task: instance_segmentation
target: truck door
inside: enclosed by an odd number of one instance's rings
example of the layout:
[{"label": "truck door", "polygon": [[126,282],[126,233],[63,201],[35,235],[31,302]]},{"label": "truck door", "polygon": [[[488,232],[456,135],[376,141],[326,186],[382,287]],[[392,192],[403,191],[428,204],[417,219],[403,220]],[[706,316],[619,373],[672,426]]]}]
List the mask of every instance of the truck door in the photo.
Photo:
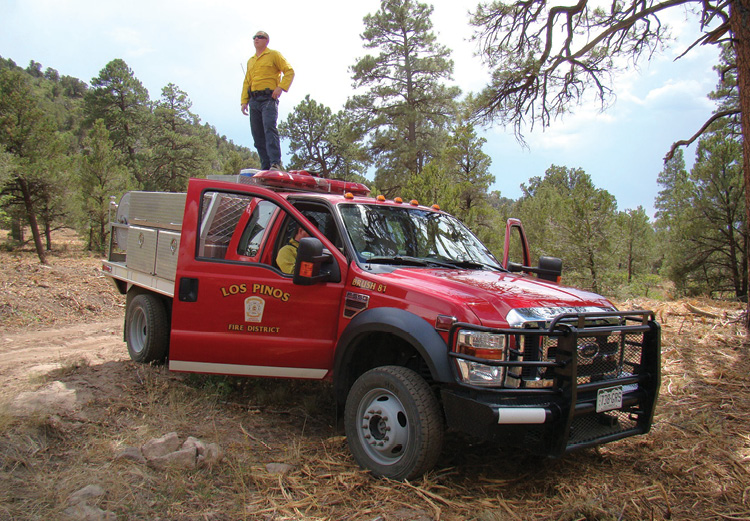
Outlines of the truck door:
[{"label": "truck door", "polygon": [[[346,271],[346,259],[311,222],[281,197],[261,188],[243,186],[242,190],[218,189],[206,181],[190,185],[185,218],[175,287],[169,359],[171,370],[240,375],[323,379],[332,365]],[[284,274],[274,263],[279,244],[286,244],[289,226],[302,226],[310,236],[319,238],[332,253],[341,270],[341,280],[306,286],[294,285],[291,275]]]},{"label": "truck door", "polygon": [[523,266],[531,266],[530,261],[530,252],[526,235],[520,220],[513,218],[509,218],[506,223],[505,237],[504,242],[504,250],[502,266],[507,269],[510,261],[516,262]]}]

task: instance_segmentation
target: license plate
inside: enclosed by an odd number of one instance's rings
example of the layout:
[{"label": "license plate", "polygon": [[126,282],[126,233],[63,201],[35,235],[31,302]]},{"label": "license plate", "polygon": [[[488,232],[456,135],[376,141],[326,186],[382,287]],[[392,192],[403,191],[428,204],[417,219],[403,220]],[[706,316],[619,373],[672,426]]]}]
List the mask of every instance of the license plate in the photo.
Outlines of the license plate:
[{"label": "license plate", "polygon": [[612,387],[614,388],[601,389],[597,391],[596,412],[598,413],[622,408],[622,395],[623,393],[622,386]]}]

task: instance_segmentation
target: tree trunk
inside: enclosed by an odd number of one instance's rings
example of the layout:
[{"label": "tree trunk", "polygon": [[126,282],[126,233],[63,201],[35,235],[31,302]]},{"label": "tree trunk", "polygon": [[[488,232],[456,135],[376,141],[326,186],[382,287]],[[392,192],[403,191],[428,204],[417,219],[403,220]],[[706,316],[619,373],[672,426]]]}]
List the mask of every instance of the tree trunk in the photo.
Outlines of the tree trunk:
[{"label": "tree trunk", "polygon": [[45,219],[44,225],[45,227],[46,251],[52,251],[51,230],[51,224],[49,220],[50,219]]},{"label": "tree trunk", "polygon": [[99,235],[100,233],[98,251],[102,255],[106,254],[108,248],[107,247],[109,234],[108,227],[108,223],[101,219],[100,224]]},{"label": "tree trunk", "polygon": [[48,263],[42,241],[36,216],[33,210],[33,206],[31,194],[28,184],[24,179],[19,178],[17,182],[21,190],[28,219],[34,241],[36,251],[41,264],[47,265]]},{"label": "tree trunk", "polygon": [[628,276],[627,280],[628,284],[632,284],[633,270],[633,254],[634,256],[633,248],[634,250],[632,240],[627,247],[629,247],[627,263],[627,268]]},{"label": "tree trunk", "polygon": [[599,293],[599,289],[597,277],[597,271],[595,259],[593,250],[589,249],[588,256],[589,265],[589,269],[591,274],[592,282],[592,289],[594,293]]},{"label": "tree trunk", "polygon": [[[743,165],[746,207],[746,233],[750,232],[750,204],[750,0],[733,0],[731,4],[730,25],[737,62],[737,70],[741,116],[741,123],[743,138]],[[746,327],[750,332],[750,292],[748,292],[748,307],[746,315]]]},{"label": "tree trunk", "polygon": [[24,225],[22,219],[17,216],[12,217],[11,230],[11,236],[13,240],[20,244],[24,243]]}]

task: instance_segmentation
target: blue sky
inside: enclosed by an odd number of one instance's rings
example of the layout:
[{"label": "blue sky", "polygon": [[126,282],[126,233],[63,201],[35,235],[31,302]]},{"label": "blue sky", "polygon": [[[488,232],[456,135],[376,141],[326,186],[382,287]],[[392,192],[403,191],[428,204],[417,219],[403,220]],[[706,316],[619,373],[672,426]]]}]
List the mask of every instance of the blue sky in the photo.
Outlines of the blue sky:
[{"label": "blue sky", "polygon": [[[118,2],[102,0],[0,0],[0,55],[25,67],[31,59],[89,83],[110,60],[122,57],[155,100],[170,81],[188,94],[193,103],[192,111],[236,143],[253,148],[247,118],[240,113],[240,96],[245,64],[253,50],[251,37],[259,28],[271,34],[270,47],[282,52],[295,69],[296,77],[290,91],[281,97],[280,121],[307,95],[337,112],[352,93],[350,66],[367,52],[362,45],[363,17],[378,10],[380,0],[278,0],[266,3],[231,0],[162,0]],[[603,113],[595,101],[578,107],[543,132],[540,126],[525,135],[529,147],[520,147],[511,130],[498,127],[480,129],[487,142],[483,150],[492,157],[491,173],[497,178],[493,189],[513,199],[521,195],[520,185],[533,176],[541,176],[551,164],[583,168],[598,186],[615,195],[620,209],[643,206],[651,216],[659,188],[655,180],[663,167],[662,159],[673,141],[690,137],[710,115],[714,105],[705,97],[718,83],[713,67],[719,53],[712,47],[700,47],[678,61],[673,60],[692,42],[697,18],[678,10],[667,18],[676,41],[662,53],[615,78],[616,102]],[[439,41],[453,50],[454,82],[466,93],[483,88],[489,75],[476,55],[468,12],[475,7],[476,1],[435,0],[432,21]],[[685,156],[690,166],[695,150],[691,146]]]}]

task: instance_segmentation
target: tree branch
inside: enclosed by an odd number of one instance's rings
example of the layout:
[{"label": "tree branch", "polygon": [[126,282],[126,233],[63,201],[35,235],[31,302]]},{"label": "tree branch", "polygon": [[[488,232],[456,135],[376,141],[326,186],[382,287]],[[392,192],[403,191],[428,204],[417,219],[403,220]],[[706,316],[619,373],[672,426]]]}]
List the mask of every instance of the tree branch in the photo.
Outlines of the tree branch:
[{"label": "tree branch", "polygon": [[586,45],[573,55],[575,58],[579,58],[590,51],[605,39],[610,37],[622,30],[630,27],[640,20],[647,18],[652,15],[666,9],[679,5],[693,2],[695,0],[669,0],[662,3],[652,6],[634,14],[630,17],[622,20],[603,31]]},{"label": "tree branch", "polygon": [[710,32],[704,34],[693,42],[684,52],[675,58],[675,61],[682,58],[684,56],[694,48],[700,44],[711,44],[720,43],[722,38],[730,29],[728,20],[717,28]]},{"label": "tree branch", "polygon": [[676,151],[680,146],[688,146],[704,133],[711,124],[720,119],[726,117],[742,113],[740,109],[732,109],[730,110],[720,111],[711,116],[697,132],[692,137],[687,140],[681,140],[674,143],[667,154],[664,159],[665,163],[673,158]]}]

